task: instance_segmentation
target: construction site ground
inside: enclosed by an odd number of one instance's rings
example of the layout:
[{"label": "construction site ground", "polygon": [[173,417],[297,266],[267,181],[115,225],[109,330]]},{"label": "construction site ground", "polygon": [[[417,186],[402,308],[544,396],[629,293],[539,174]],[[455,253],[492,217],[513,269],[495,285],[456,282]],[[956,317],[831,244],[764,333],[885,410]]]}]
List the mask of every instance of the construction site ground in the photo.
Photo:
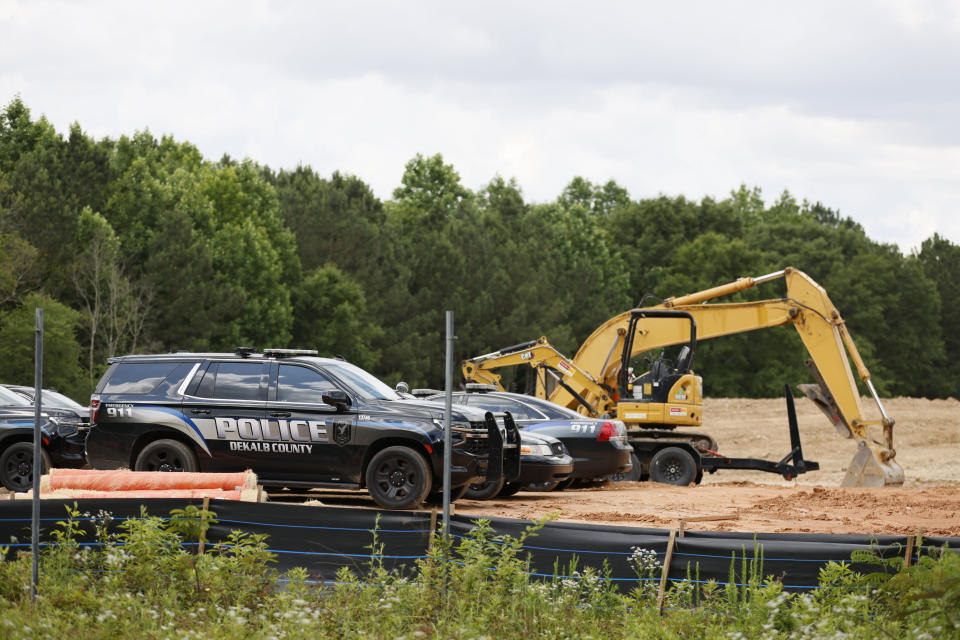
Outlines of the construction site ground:
[{"label": "construction site ground", "polygon": [[[485,501],[458,500],[454,508],[460,514],[536,519],[555,512],[562,521],[675,529],[685,519],[687,529],[722,531],[887,534],[916,534],[919,529],[930,536],[960,536],[960,401],[899,398],[884,401],[888,414],[896,419],[895,436],[896,459],[904,469],[906,478],[903,487],[869,488],[839,488],[847,466],[856,449],[853,441],[842,438],[824,415],[804,397],[795,401],[805,458],[819,462],[821,469],[789,482],[779,476],[755,471],[719,471],[712,475],[706,473],[700,486],[678,487],[648,482],[610,484],[596,488],[544,493],[522,492],[510,498]],[[785,400],[705,399],[703,430],[718,440],[720,452],[729,456],[780,459],[790,450]]]},{"label": "construction site ground", "polygon": [[[805,458],[819,462],[821,469],[790,481],[772,474],[754,471],[723,470],[705,475],[700,486],[678,487],[650,482],[609,483],[598,487],[548,492],[521,492],[511,497],[486,501],[458,500],[454,506],[456,514],[532,519],[555,515],[558,520],[622,526],[674,529],[683,521],[687,530],[911,535],[921,531],[926,535],[960,537],[960,402],[954,399],[940,400],[897,398],[884,401],[888,414],[896,419],[895,436],[896,459],[905,471],[904,486],[879,488],[840,488],[848,463],[857,449],[854,441],[841,437],[826,417],[806,398],[795,401]],[[715,436],[723,455],[780,460],[790,449],[784,399],[705,399],[703,427],[697,430]],[[270,496],[279,501],[353,508],[376,508],[366,492],[339,490],[298,490]]]}]

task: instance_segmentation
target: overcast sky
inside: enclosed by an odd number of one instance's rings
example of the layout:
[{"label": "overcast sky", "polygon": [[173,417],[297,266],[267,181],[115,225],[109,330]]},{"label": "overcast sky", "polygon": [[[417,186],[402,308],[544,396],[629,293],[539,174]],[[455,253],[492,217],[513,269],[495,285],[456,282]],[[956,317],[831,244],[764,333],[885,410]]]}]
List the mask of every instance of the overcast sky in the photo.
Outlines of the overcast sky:
[{"label": "overcast sky", "polygon": [[636,199],[661,194],[724,198],[741,184],[760,187],[769,202],[787,188],[798,200],[818,201],[860,222],[874,240],[896,243],[907,253],[935,231],[960,244],[960,0],[924,1],[590,2],[246,2],[71,2],[0,0],[0,104],[19,94],[36,117],[43,114],[62,132],[75,120],[89,135],[115,137],[144,129],[194,143],[209,159],[248,157],[277,169],[309,164],[323,176],[337,170],[358,175],[386,200],[398,184],[406,162],[417,153],[442,153],[469,188],[478,189],[496,175],[517,179],[528,201],[552,201],[576,174],[598,183],[613,178]]}]

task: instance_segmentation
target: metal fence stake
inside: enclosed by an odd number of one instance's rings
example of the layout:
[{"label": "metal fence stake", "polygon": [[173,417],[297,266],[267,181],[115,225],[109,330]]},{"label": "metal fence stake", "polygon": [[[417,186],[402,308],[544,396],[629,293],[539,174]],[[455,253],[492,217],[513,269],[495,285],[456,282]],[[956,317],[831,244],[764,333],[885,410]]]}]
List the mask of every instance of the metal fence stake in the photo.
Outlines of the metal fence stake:
[{"label": "metal fence stake", "polygon": [[35,351],[35,376],[33,454],[33,482],[31,536],[32,562],[31,581],[31,601],[36,601],[39,579],[39,523],[40,501],[40,484],[42,472],[41,443],[42,372],[43,360],[43,308],[36,308]]}]

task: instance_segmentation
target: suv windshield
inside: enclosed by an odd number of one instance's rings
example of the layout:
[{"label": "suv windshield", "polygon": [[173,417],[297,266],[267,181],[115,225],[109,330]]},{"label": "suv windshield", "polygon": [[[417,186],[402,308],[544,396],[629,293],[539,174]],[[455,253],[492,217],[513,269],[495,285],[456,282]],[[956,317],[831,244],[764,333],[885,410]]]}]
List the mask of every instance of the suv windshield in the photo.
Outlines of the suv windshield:
[{"label": "suv windshield", "polygon": [[362,398],[368,400],[377,399],[398,400],[402,397],[383,382],[371,374],[360,368],[347,362],[337,362],[335,363],[325,363],[324,368],[341,381],[349,386],[352,391]]}]

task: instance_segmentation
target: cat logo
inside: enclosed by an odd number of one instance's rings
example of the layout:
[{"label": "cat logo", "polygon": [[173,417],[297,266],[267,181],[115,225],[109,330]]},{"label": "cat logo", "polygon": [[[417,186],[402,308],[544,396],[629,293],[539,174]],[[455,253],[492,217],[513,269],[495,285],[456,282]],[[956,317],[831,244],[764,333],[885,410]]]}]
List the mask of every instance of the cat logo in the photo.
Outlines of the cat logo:
[{"label": "cat logo", "polygon": [[333,425],[333,438],[335,443],[342,446],[348,443],[350,439],[350,423],[345,423],[335,422]]}]

